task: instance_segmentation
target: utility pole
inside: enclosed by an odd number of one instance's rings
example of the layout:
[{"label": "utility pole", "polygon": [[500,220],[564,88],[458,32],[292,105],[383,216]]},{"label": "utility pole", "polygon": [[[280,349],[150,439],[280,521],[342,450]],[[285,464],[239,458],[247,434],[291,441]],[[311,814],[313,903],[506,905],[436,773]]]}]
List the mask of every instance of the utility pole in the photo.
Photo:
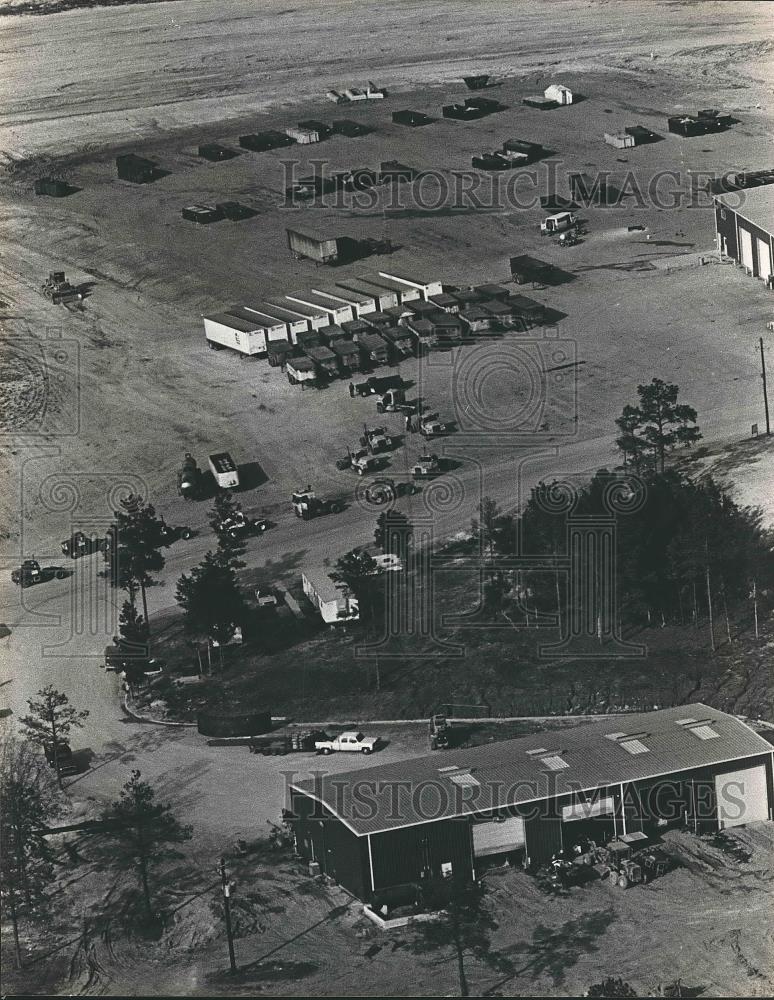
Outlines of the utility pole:
[{"label": "utility pole", "polygon": [[763,386],[764,405],[765,409],[766,432],[767,436],[771,435],[769,408],[767,390],[767,381],[765,361],[763,336],[759,338],[761,362],[761,374]]},{"label": "utility pole", "polygon": [[236,973],[237,969],[236,964],[231,919],[230,900],[231,886],[227,875],[225,859],[221,856],[219,869],[221,880],[224,902],[224,911],[229,954],[230,970],[231,974]]}]

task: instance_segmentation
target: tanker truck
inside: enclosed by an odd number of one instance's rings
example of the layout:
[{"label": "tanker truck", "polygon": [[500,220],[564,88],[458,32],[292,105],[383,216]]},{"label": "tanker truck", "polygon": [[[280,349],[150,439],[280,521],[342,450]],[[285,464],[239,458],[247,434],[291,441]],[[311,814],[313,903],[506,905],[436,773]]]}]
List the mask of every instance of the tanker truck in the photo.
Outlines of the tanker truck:
[{"label": "tanker truck", "polygon": [[186,499],[198,499],[201,495],[201,471],[198,467],[196,461],[190,453],[186,453],[182,466],[178,473],[178,493]]}]

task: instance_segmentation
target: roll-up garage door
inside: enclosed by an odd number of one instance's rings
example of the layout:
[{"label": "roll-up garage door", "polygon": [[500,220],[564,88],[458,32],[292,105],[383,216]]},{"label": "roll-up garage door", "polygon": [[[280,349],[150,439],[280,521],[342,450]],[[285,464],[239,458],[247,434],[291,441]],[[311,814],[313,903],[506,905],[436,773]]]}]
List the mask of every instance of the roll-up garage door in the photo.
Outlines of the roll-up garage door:
[{"label": "roll-up garage door", "polygon": [[481,822],[473,824],[473,836],[474,856],[478,857],[515,851],[525,846],[525,839],[524,820],[520,817],[512,817],[500,822]]},{"label": "roll-up garage door", "polygon": [[562,812],[562,820],[565,822],[589,819],[591,818],[612,815],[615,811],[615,805],[612,797],[606,797],[584,802],[577,802],[569,806],[563,807]]},{"label": "roll-up garage door", "polygon": [[750,767],[716,775],[715,780],[719,825],[721,829],[768,819],[768,800],[765,764]]},{"label": "roll-up garage door", "polygon": [[768,242],[760,239],[757,239],[758,273],[759,277],[765,281],[772,275],[771,254],[770,247]]},{"label": "roll-up garage door", "polygon": [[740,244],[741,262],[743,266],[754,272],[753,250],[752,243],[752,234],[740,225],[739,230]]}]

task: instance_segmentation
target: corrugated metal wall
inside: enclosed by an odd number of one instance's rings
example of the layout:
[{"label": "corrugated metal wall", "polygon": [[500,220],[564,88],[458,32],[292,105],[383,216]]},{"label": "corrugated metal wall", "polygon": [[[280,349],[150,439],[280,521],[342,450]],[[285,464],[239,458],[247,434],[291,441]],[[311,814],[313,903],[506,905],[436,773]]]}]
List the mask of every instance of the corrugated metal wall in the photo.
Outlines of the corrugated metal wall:
[{"label": "corrugated metal wall", "polygon": [[370,893],[370,878],[367,853],[367,840],[354,834],[342,823],[307,796],[297,793],[292,795],[292,810],[296,816],[295,830],[298,853],[307,861],[318,861],[322,871],[360,898],[367,899]]},{"label": "corrugated metal wall", "polygon": [[420,880],[427,868],[435,876],[441,875],[441,864],[451,862],[454,875],[470,878],[473,872],[471,827],[468,819],[440,821],[372,835],[371,842],[375,888],[378,889]]}]

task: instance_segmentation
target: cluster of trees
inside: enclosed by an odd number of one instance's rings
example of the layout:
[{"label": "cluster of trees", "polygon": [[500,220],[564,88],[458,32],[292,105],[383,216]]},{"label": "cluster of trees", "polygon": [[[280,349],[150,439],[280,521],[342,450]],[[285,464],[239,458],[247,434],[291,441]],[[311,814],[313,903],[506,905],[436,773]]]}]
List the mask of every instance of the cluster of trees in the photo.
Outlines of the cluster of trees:
[{"label": "cluster of trees", "polygon": [[[56,748],[62,746],[73,727],[81,727],[88,713],[74,709],[66,696],[49,685],[28,702],[29,714],[20,720],[24,739],[7,736],[0,744],[0,799],[4,805],[0,814],[0,888],[4,916],[8,918],[12,928],[16,967],[22,967],[21,926],[45,927],[50,914],[50,898],[58,857],[48,840],[53,823],[66,812]],[[138,878],[142,903],[143,927],[146,931],[158,923],[150,884],[154,867],[175,855],[175,846],[190,838],[192,829],[179,823],[169,806],[156,801],[154,790],[135,769],[121,791],[118,799],[104,808],[98,825],[110,843],[104,855],[115,869],[134,872]],[[55,747],[52,767],[39,751],[40,747]]]}]

